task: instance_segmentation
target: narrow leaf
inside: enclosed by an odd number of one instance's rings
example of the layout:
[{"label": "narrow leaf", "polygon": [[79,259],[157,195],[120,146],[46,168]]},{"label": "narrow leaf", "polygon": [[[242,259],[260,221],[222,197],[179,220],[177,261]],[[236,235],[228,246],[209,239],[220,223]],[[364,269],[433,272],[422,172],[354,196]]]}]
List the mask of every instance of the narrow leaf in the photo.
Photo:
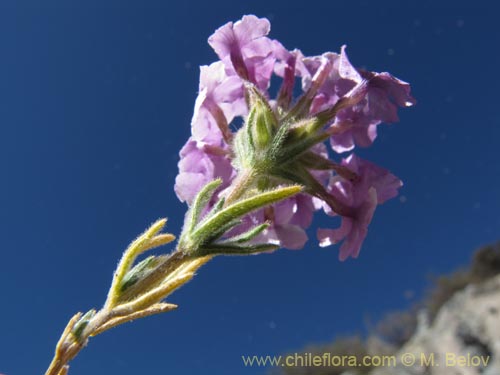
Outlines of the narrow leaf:
[{"label": "narrow leaf", "polygon": [[90,310],[86,313],[77,321],[73,327],[72,331],[71,332],[78,342],[79,341],[84,330],[90,321],[94,316],[96,312],[93,308],[92,310]]},{"label": "narrow leaf", "polygon": [[222,183],[222,179],[218,178],[206,184],[196,196],[189,211],[187,215],[187,220],[186,225],[187,229],[186,233],[191,233],[194,229],[196,225],[199,220],[199,217],[203,209],[208,203],[212,196],[214,192]]},{"label": "narrow leaf", "polygon": [[110,307],[116,302],[119,286],[127,272],[130,270],[137,257],[145,251],[152,248],[151,241],[165,226],[167,221],[166,219],[160,219],[154,223],[143,233],[128,246],[120,260],[114,275],[111,287],[109,291],[105,306]]},{"label": "narrow leaf", "polygon": [[221,237],[227,232],[233,228],[243,223],[242,222],[241,220],[237,219],[237,220],[230,221],[230,222],[222,226],[217,230],[209,235],[206,240],[207,243],[211,243],[215,241]]},{"label": "narrow leaf", "polygon": [[249,241],[253,239],[269,227],[270,223],[266,222],[266,223],[256,226],[245,232],[241,234],[224,240],[217,243],[217,244],[238,243],[244,243]]},{"label": "narrow leaf", "polygon": [[225,208],[206,221],[204,220],[192,234],[191,238],[196,244],[200,245],[204,243],[207,238],[209,238],[211,233],[215,232],[221,227],[230,222],[238,219],[249,213],[258,209],[277,202],[290,197],[299,193],[303,190],[300,185],[291,185],[260,193],[255,196],[238,201]]},{"label": "narrow leaf", "polygon": [[225,199],[226,198],[222,197],[216,203],[213,208],[210,212],[210,214],[215,213],[221,210],[223,207],[225,203]]},{"label": "narrow leaf", "polygon": [[212,255],[248,255],[274,251],[280,248],[280,246],[275,244],[260,244],[248,246],[240,246],[236,244],[225,244],[223,245],[215,244],[212,246],[203,247],[201,250],[203,254]]},{"label": "narrow leaf", "polygon": [[140,262],[129,271],[124,277],[121,283],[120,288],[120,292],[122,293],[137,282],[139,280],[143,278],[153,271],[160,261],[165,259],[169,256],[164,255],[162,256],[151,256],[147,258]]},{"label": "narrow leaf", "polygon": [[144,245],[144,249],[143,250],[144,252],[157,247],[162,246],[171,242],[176,238],[175,236],[169,233],[163,233],[157,235],[151,239]]},{"label": "narrow leaf", "polygon": [[114,327],[124,323],[133,321],[133,320],[165,312],[171,311],[177,308],[178,306],[174,304],[164,303],[157,303],[143,310],[138,311],[125,316],[121,316],[113,319],[104,324],[94,331],[92,332],[91,337],[95,336]]},{"label": "narrow leaf", "polygon": [[127,301],[113,308],[113,310],[116,315],[125,315],[149,308],[151,306],[159,302],[175,290],[189,281],[194,275],[197,269],[199,268],[211,259],[211,256],[203,256],[205,257],[188,258],[190,259],[185,258],[183,263],[179,264],[172,272],[168,274],[162,282],[158,285],[153,284],[152,289],[144,290],[136,296],[133,300]]}]

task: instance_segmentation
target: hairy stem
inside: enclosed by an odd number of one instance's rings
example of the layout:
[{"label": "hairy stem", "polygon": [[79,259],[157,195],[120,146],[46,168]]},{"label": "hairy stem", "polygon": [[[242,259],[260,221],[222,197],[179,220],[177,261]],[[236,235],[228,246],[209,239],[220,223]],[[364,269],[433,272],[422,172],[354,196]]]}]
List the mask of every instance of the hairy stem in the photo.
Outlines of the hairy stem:
[{"label": "hairy stem", "polygon": [[248,191],[253,182],[257,176],[256,172],[253,170],[244,170],[240,172],[239,171],[238,175],[233,182],[228,194],[227,195],[225,201],[225,207],[232,203],[241,198],[244,194],[244,193]]},{"label": "hairy stem", "polygon": [[[160,246],[170,242],[174,239],[173,235],[160,233],[166,223],[165,218],[157,221],[127,247],[114,274],[110,290],[104,305],[100,311],[91,310],[85,314],[78,313],[70,320],[57,345],[54,357],[45,375],[67,375],[70,361],[87,345],[89,338],[116,326],[135,319],[175,309],[176,305],[162,302],[165,298],[190,280],[198,269],[216,255],[243,255],[275,250],[278,246],[266,244],[245,244],[253,237],[265,229],[266,225],[259,226],[239,237],[234,237],[231,242],[222,243],[212,242],[211,235],[229,223],[236,221],[249,212],[299,193],[303,188],[299,185],[292,185],[261,192],[255,191],[252,186],[258,174],[252,170],[241,172],[234,182],[222,208],[211,217],[200,223],[196,222],[199,216],[194,210],[192,225],[188,225],[186,234],[182,236],[176,248],[170,255],[152,256],[136,264],[137,257],[153,247]],[[203,203],[203,195],[200,202]]]},{"label": "hairy stem", "polygon": [[[137,295],[129,294],[130,299],[124,299],[123,295],[114,305],[108,303],[90,319],[84,329],[80,333],[76,333],[75,327],[82,317],[82,313],[78,313],[70,319],[57,344],[53,359],[45,375],[66,375],[69,368],[69,362],[87,345],[89,338],[105,331],[113,327],[135,319],[175,309],[177,305],[157,302],[155,300],[143,302],[140,298],[147,294],[151,287],[155,291],[152,285],[158,284],[159,280],[166,279],[167,283],[163,287],[166,292],[170,293],[181,286],[190,279],[196,270],[212,257],[203,257],[193,258],[185,255],[178,251],[174,251],[168,258],[161,263],[151,276],[140,282],[143,288],[135,288]],[[136,301],[143,303],[133,306]],[[166,296],[159,296],[160,300]]]}]

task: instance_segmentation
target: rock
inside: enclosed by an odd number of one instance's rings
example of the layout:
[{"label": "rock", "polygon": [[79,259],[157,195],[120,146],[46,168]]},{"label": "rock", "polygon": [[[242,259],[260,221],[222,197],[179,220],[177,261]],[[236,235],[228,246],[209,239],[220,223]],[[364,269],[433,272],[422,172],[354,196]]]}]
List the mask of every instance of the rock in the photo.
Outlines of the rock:
[{"label": "rock", "polygon": [[429,324],[425,313],[421,313],[418,320],[418,327],[412,338],[395,354],[396,366],[390,366],[378,367],[371,371],[369,375],[480,375],[500,375],[500,275],[479,284],[473,284],[458,292],[447,302],[440,309],[433,322]]}]

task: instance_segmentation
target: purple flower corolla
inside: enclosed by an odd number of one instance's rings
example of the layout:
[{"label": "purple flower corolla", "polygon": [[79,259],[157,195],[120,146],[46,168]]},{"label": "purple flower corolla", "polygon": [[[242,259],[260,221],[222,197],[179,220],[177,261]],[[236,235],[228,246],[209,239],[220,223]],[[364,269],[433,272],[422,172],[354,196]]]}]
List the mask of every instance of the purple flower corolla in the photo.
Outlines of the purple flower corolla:
[{"label": "purple flower corolla", "polygon": [[224,69],[224,65],[220,62],[216,62],[208,66],[204,66],[200,67],[200,80],[199,93],[195,103],[195,108],[192,120],[192,134],[194,139],[216,145],[224,139],[227,144],[230,140],[232,135],[228,125],[236,116],[241,116],[246,115],[247,111],[241,79],[236,76],[227,76]]},{"label": "purple flower corolla", "polygon": [[[398,121],[397,106],[404,107],[414,105],[416,101],[410,94],[410,88],[409,84],[394,77],[388,73],[374,73],[356,69],[350,63],[343,45],[339,54],[329,52],[319,56],[303,58],[303,67],[299,68],[299,73],[302,78],[302,87],[305,93],[313,91],[314,95],[309,113],[314,114],[334,105],[353,88],[364,80],[368,82],[364,97],[355,105],[338,113],[333,124],[335,131],[331,138],[331,145],[333,150],[339,153],[352,150],[355,146],[367,147],[371,145],[377,136],[377,126],[383,122],[390,123]],[[322,82],[315,84],[315,77],[322,71]]]},{"label": "purple flower corolla", "polygon": [[267,208],[247,216],[242,226],[238,227],[236,231],[231,234],[240,233],[257,224],[268,222],[270,225],[262,234],[255,238],[253,242],[258,243],[266,242],[276,244],[288,249],[295,250],[302,249],[307,241],[308,237],[305,230],[311,225],[313,218],[314,211],[320,208],[321,204],[315,206],[313,197],[305,194],[298,194],[297,196],[287,199]]},{"label": "purple flower corolla", "polygon": [[284,110],[287,110],[292,101],[293,97],[293,91],[295,82],[296,74],[300,74],[300,66],[304,70],[301,57],[303,57],[299,50],[289,51],[279,42],[273,39],[273,53],[276,59],[276,62],[274,68],[274,72],[277,76],[282,78],[283,82],[277,97],[277,105]]},{"label": "purple flower corolla", "polygon": [[302,65],[297,66],[302,79],[302,88],[306,94],[310,92],[314,94],[310,110],[310,114],[314,114],[333,106],[337,101],[363,80],[358,71],[351,65],[345,52],[345,46],[342,46],[340,54],[329,52],[320,56],[306,57],[302,57]]},{"label": "purple flower corolla", "polygon": [[179,173],[176,179],[174,189],[179,199],[190,204],[196,195],[205,184],[218,177],[224,181],[219,190],[226,189],[230,182],[236,173],[229,158],[230,142],[233,134],[228,126],[236,116],[244,116],[248,110],[245,102],[242,81],[238,76],[230,76],[226,75],[223,63],[219,61],[200,68],[200,80],[199,93],[195,103],[195,107],[191,125],[191,136],[180,152]]},{"label": "purple flower corolla", "polygon": [[308,228],[312,221],[314,207],[311,197],[300,193],[298,196],[285,200],[276,204],[272,207],[273,211],[273,215],[269,218],[272,225],[268,228],[266,235],[270,238],[276,238],[276,242],[283,247],[294,250],[303,248],[308,239],[305,228]]},{"label": "purple flower corolla", "polygon": [[[248,114],[243,87],[243,79],[250,80],[264,90],[268,87],[275,60],[272,54],[272,43],[266,36],[270,27],[268,20],[246,15],[240,22],[226,24],[217,30],[209,39],[209,43],[222,60],[200,68],[200,84],[191,125],[192,136],[180,153],[179,171],[174,189],[180,200],[190,203],[202,186],[216,177],[221,177],[223,181],[222,190],[229,185],[236,172],[232,166],[228,154],[233,134],[229,126],[235,117],[243,117]],[[225,172],[219,175],[218,171]]]},{"label": "purple flower corolla", "polygon": [[393,123],[399,121],[397,114],[397,107],[408,107],[413,105],[417,102],[410,94],[410,88],[409,84],[394,77],[386,72],[382,73],[362,72],[362,76],[367,80],[368,84],[365,97],[352,107],[343,110],[337,115],[336,120],[333,126],[337,131],[331,138],[331,145],[333,150],[339,153],[352,150],[357,145],[363,147],[368,147],[373,143],[377,136],[377,126],[383,123]]},{"label": "purple flower corolla", "polygon": [[224,181],[219,189],[225,189],[234,176],[235,172],[230,160],[224,150],[220,148],[211,146],[203,142],[197,141],[190,138],[181,150],[180,155],[181,159],[178,165],[179,169],[179,173],[176,178],[174,189],[178,197],[183,202],[187,202],[189,206],[196,195],[204,185],[218,177]]},{"label": "purple flower corolla", "polygon": [[263,18],[260,19],[253,15],[249,15],[234,23],[230,22],[220,27],[208,40],[209,45],[210,44],[226,67],[230,75],[233,71],[240,77],[257,85],[261,89],[265,91],[268,87],[271,75],[273,71],[275,60],[273,54],[273,43],[270,39],[266,37],[270,30],[270,24],[268,20]]},{"label": "purple flower corolla", "polygon": [[[353,154],[342,161],[342,165],[348,168],[359,177],[352,182],[337,175],[331,178],[328,185],[328,191],[343,207],[347,214],[343,215],[340,229],[319,229],[317,235],[322,247],[328,246],[343,241],[339,256],[340,260],[344,260],[350,256],[356,258],[359,254],[360,249],[368,231],[368,226],[371,221],[377,205],[382,204],[397,195],[402,183],[398,178],[386,170],[374,164],[359,158]],[[327,213],[331,215],[335,214],[329,207],[325,206]]]},{"label": "purple flower corolla", "polygon": [[[268,38],[270,27],[269,21],[249,15],[234,23],[230,22],[221,27],[209,38],[209,42],[221,60],[201,68],[199,92],[191,125],[192,136],[182,150],[175,190],[179,198],[189,204],[204,185],[219,176],[223,181],[216,195],[223,196],[229,191],[243,163],[235,161],[235,119],[242,118],[244,122],[249,113],[246,90],[252,84],[259,89],[263,98],[267,100],[280,126],[292,122],[295,133],[290,139],[302,139],[311,131],[311,137],[323,132],[329,136],[331,148],[335,153],[349,151],[357,146],[366,147],[371,145],[376,138],[378,124],[398,121],[397,109],[415,104],[408,84],[386,73],[373,73],[355,68],[348,59],[344,45],[338,53],[328,52],[318,56],[306,57],[298,50],[289,51],[280,42]],[[233,234],[265,221],[271,224],[259,239],[273,242],[290,249],[302,248],[307,240],[306,230],[310,225],[315,211],[323,207],[329,215],[340,215],[343,220],[339,229],[322,229],[317,232],[322,246],[342,241],[340,259],[358,255],[376,206],[397,195],[401,181],[387,171],[353,155],[346,159],[339,165],[330,159],[323,143],[312,145],[304,160],[297,158],[298,168],[292,166],[281,176],[268,176],[271,183],[300,183],[307,187],[305,192],[247,216],[243,225],[233,230]],[[283,79],[276,98],[271,98],[268,91],[273,74]],[[301,79],[303,94],[298,98],[293,97],[294,85],[297,78]],[[307,121],[318,118],[318,127],[307,128]],[[286,172],[291,172],[287,181]]]}]

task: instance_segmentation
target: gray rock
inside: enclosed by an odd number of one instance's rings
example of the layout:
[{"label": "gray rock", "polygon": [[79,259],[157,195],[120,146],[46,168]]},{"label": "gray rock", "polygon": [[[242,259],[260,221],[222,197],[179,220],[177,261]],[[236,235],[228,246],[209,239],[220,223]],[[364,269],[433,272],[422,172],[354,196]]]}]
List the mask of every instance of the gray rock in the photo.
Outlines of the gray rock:
[{"label": "gray rock", "polygon": [[[418,327],[414,335],[396,354],[396,366],[388,367],[380,367],[371,371],[369,375],[500,375],[500,275],[478,285],[470,285],[462,291],[458,292],[441,308],[432,324],[428,323],[425,312],[420,313]],[[415,363],[411,365],[411,358],[415,358]],[[405,366],[404,359],[408,361]]]}]

